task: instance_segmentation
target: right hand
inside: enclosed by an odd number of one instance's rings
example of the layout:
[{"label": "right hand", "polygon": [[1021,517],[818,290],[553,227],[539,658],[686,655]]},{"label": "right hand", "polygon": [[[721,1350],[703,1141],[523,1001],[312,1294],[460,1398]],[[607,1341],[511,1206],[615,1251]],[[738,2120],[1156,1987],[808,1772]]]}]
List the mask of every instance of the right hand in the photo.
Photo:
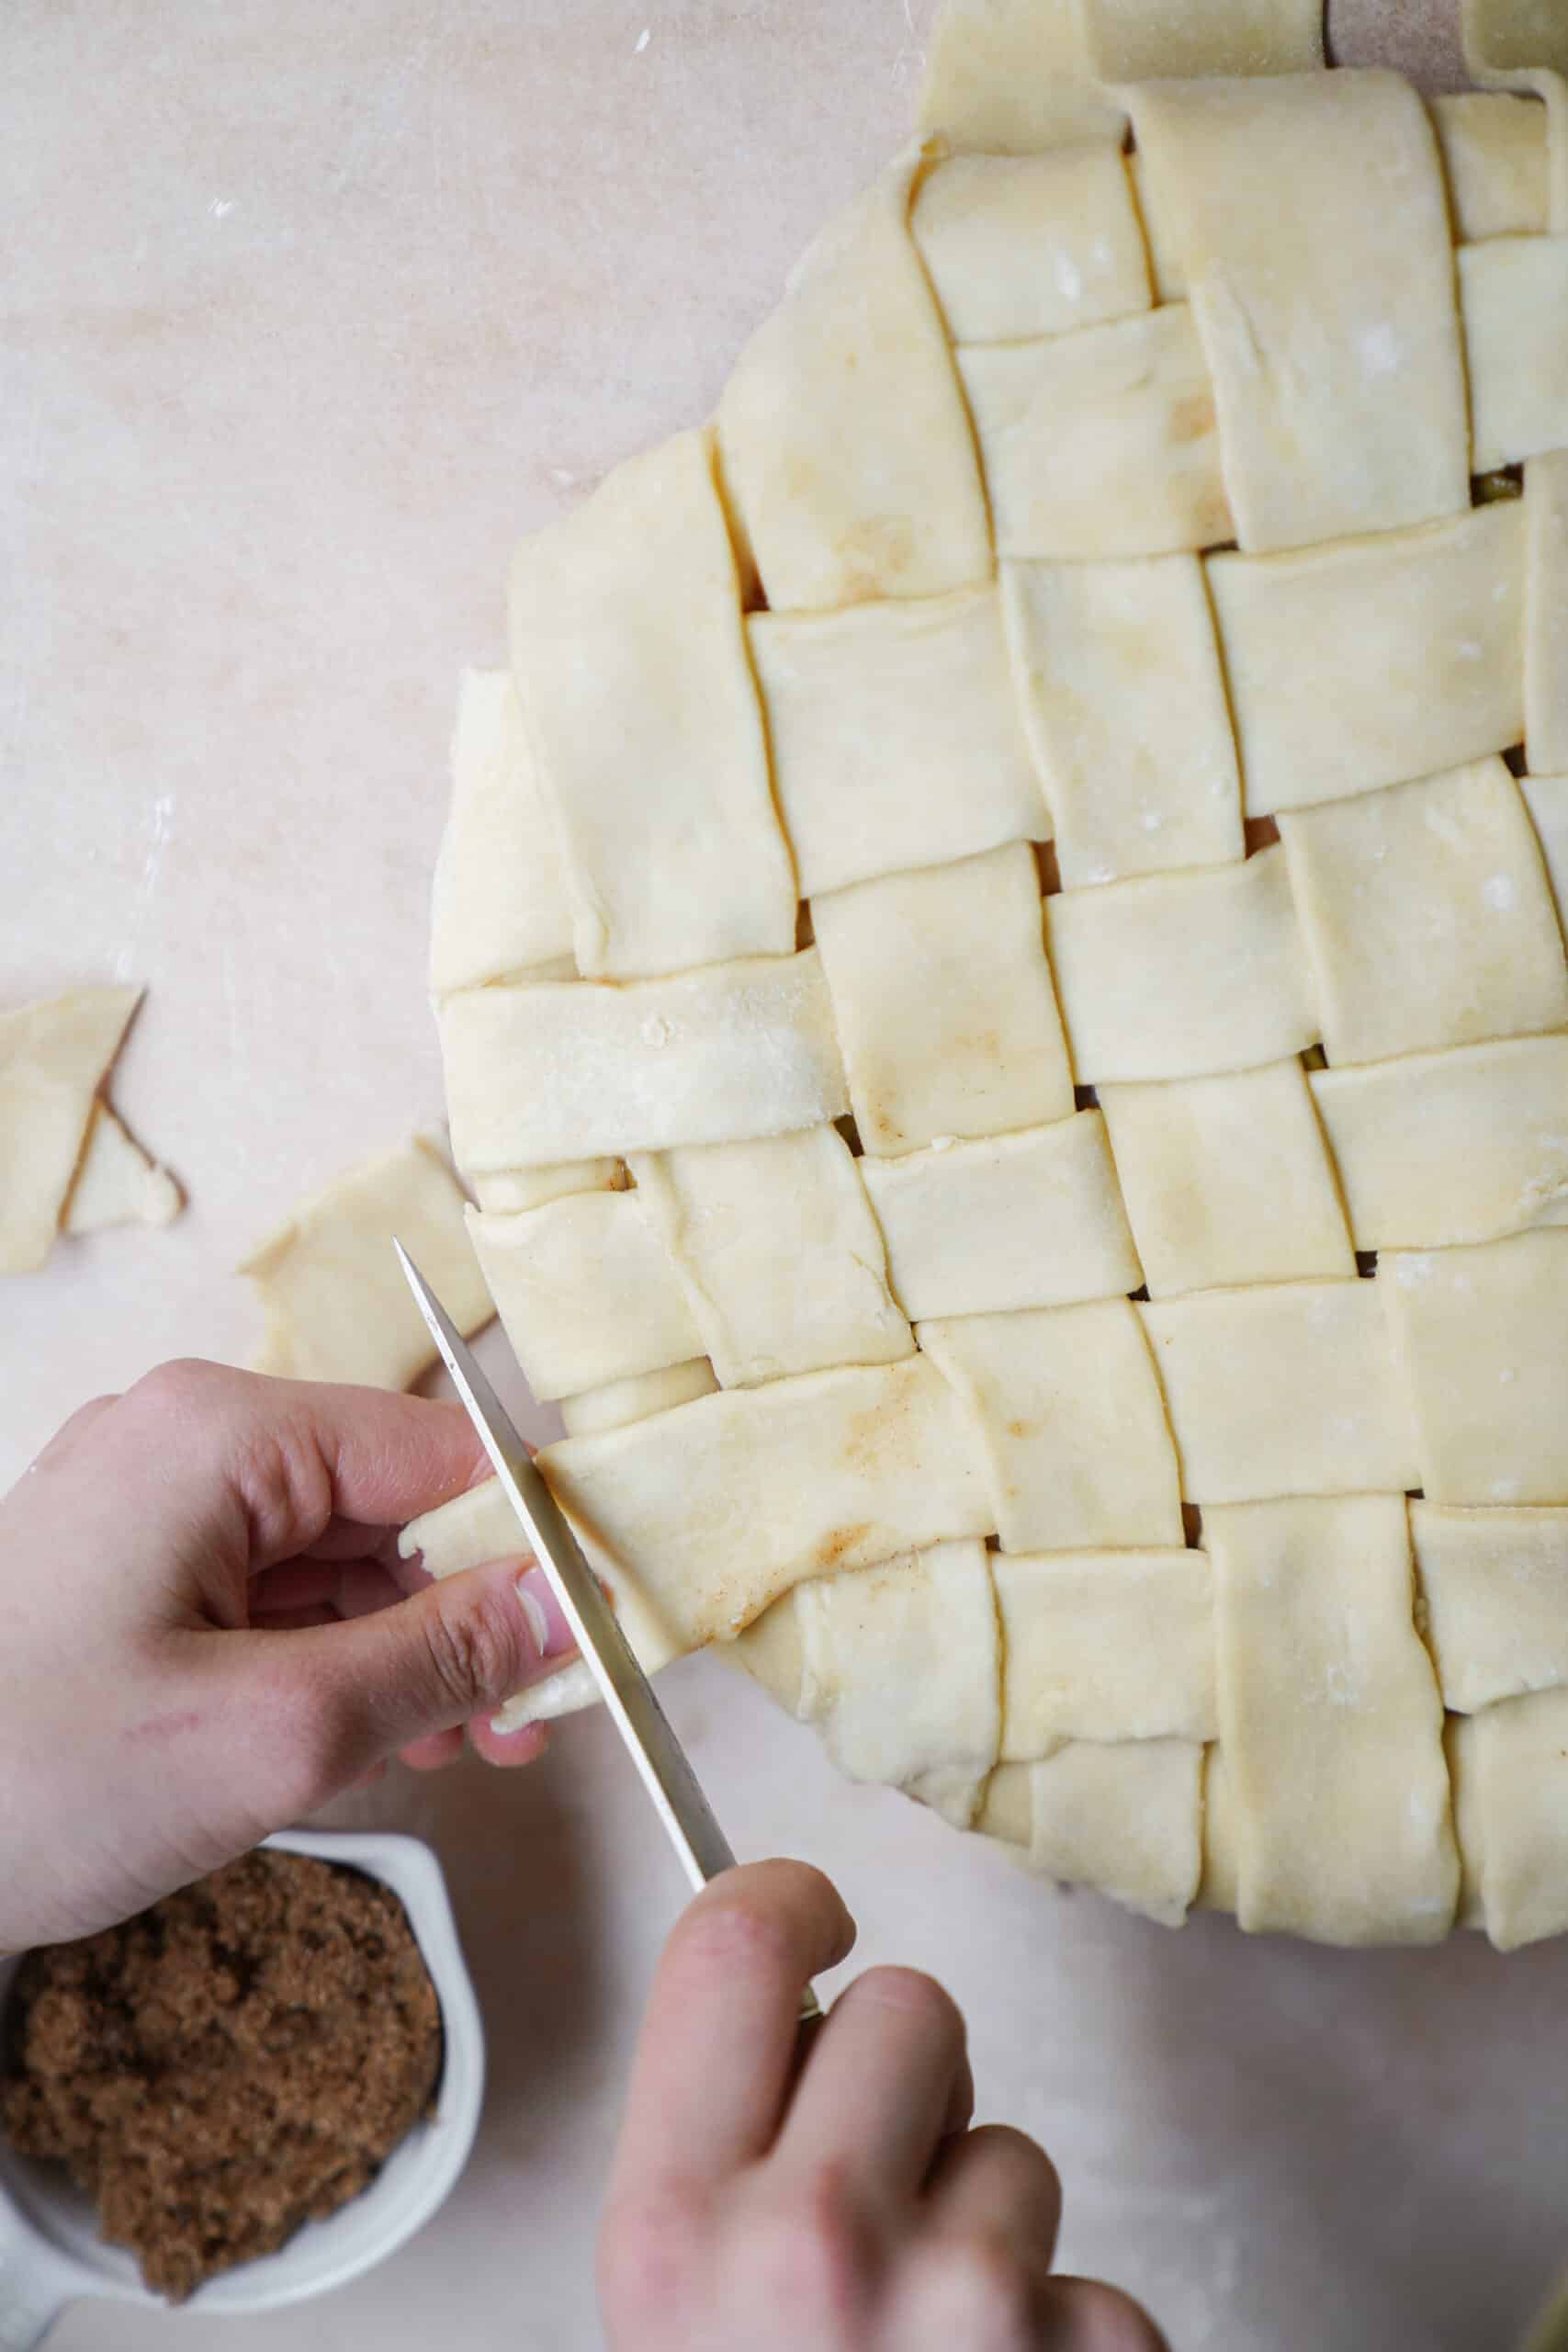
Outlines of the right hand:
[{"label": "right hand", "polygon": [[974,2098],[962,2015],[933,1979],[902,1968],[873,1968],[840,1996],[798,2064],[797,2008],[805,1984],[848,1955],[855,1928],[830,1882],[807,1865],[776,1860],[728,1871],[692,1904],[671,1937],[656,1978],[634,2073],[603,2230],[599,2267],[601,2301],[613,2352],[1165,2352],[1161,2335],[1135,2305],[1110,2286],[1049,2275],[1061,2208],[1056,2172],[1039,2145],[1004,2124],[969,2128]]}]

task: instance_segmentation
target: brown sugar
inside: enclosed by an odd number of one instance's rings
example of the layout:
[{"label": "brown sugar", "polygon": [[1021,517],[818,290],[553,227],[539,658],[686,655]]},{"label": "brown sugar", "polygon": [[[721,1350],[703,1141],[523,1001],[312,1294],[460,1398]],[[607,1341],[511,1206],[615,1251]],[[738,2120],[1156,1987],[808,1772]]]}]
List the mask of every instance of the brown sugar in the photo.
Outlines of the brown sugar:
[{"label": "brown sugar", "polygon": [[0,2123],[24,2154],[61,2162],[97,2202],[104,2238],[136,2254],[147,2286],[178,2301],[216,2273],[280,2247],[307,2219],[324,2219],[360,2192],[432,2101],[443,2058],[439,2004],[400,1903],[389,1887],[358,1872],[299,1855],[256,1850],[110,1931],[28,1954],[15,1978],[0,2058]]}]

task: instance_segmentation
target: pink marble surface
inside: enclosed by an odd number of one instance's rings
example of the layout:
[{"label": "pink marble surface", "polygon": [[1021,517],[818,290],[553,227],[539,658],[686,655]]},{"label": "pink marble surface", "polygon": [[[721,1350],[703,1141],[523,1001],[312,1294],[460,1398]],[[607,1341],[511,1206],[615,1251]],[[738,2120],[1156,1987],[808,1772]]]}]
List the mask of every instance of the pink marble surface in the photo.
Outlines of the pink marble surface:
[{"label": "pink marble surface", "polygon": [[[123,1114],[189,1186],[190,1214],[167,1233],[101,1236],[0,1294],[0,1482],[75,1403],[176,1351],[243,1358],[257,1322],[231,1265],[300,1193],[440,1112],[422,970],[426,877],[442,816],[444,748],[458,665],[497,660],[509,544],[633,448],[703,413],[800,245],[897,143],[908,119],[931,0],[240,0],[201,10],[141,0],[12,0],[0,28],[0,136],[10,220],[0,461],[13,575],[0,705],[0,1003],[73,981],[135,977],[151,991],[115,1087]],[[1052,2145],[1068,2186],[1064,2258],[1145,2292],[1182,2352],[1472,2352],[1510,2343],[1568,2246],[1568,1972],[1555,1949],[1501,1960],[1469,1938],[1430,1954],[1343,1955],[1243,1939],[1213,1918],[1173,1938],[1093,1898],[1055,1896],[893,1796],[838,1784],[807,1737],[718,1664],[701,1659],[671,1679],[672,1706],[741,1851],[805,1853],[837,1874],[863,1924],[862,1957],[931,1967],[970,2011],[982,2112],[1010,2115]],[[579,1721],[525,1777],[394,1778],[336,1814],[427,1835],[448,1866],[493,2043],[491,2098],[476,2160],[446,2213],[390,2266],[332,2301],[253,2322],[144,2317],[83,2304],[59,2328],[59,2352],[194,2347],[575,2352],[596,2342],[589,2274],[594,2212],[642,1990],[681,1890],[605,1725]],[[1452,79],[1450,14],[1342,0],[1333,20],[1345,54],[1416,54]]]}]

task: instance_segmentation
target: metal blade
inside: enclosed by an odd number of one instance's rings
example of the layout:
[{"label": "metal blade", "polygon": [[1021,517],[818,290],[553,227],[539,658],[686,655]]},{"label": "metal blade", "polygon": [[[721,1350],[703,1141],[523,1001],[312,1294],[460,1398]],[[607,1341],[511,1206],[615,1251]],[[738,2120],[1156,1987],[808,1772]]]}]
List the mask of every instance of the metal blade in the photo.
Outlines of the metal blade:
[{"label": "metal blade", "polygon": [[582,1656],[634,1759],[694,1888],[699,1890],[736,1860],[690,1764],[597,1578],[520,1437],[472,1353],[399,1241],[393,1240],[399,1261],[442,1357],[535,1555],[549,1576]]}]

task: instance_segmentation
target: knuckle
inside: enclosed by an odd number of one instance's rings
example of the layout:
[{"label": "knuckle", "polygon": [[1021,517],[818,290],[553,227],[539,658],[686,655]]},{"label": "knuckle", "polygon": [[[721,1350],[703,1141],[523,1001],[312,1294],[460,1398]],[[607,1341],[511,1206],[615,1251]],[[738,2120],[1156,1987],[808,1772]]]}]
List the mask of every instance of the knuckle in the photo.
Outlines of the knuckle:
[{"label": "knuckle", "polygon": [[462,1713],[502,1702],[517,1686],[524,1670],[521,1623],[518,1611],[509,1596],[436,1586],[424,1624],[432,1667],[439,1684]]},{"label": "knuckle", "polygon": [[127,1398],[162,1412],[186,1410],[204,1402],[227,1376],[224,1368],[200,1358],[175,1358],[158,1364],[141,1376],[127,1393]]}]

